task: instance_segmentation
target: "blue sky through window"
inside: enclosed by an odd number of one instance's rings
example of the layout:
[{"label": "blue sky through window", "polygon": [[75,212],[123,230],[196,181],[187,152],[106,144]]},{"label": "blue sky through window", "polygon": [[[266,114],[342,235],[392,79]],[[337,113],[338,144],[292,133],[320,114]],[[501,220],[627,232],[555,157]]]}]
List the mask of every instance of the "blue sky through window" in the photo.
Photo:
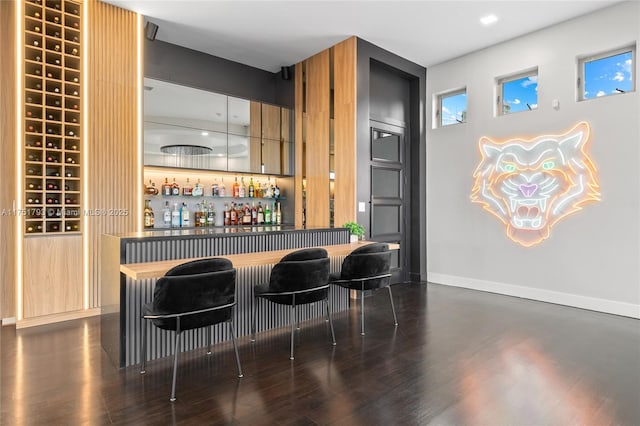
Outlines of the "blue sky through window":
[{"label": "blue sky through window", "polygon": [[466,122],[467,98],[466,91],[448,96],[444,94],[441,99],[441,126],[446,126]]},{"label": "blue sky through window", "polygon": [[625,92],[633,90],[631,69],[632,59],[632,51],[623,53],[591,61],[584,63],[584,89],[583,98],[588,99]]},{"label": "blue sky through window", "polygon": [[537,74],[502,82],[503,112],[505,114],[522,111],[537,109],[538,105],[537,91],[538,92]]}]

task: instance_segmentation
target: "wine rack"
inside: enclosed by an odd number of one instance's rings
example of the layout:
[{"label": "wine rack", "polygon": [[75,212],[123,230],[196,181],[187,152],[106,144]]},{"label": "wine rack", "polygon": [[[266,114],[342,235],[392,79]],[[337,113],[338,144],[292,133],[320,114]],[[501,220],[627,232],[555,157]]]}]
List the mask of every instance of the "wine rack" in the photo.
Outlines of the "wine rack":
[{"label": "wine rack", "polygon": [[24,116],[24,144],[25,234],[77,233],[81,231],[81,154],[82,150],[81,125],[81,42],[82,20],[80,3],[67,0],[24,0]]}]

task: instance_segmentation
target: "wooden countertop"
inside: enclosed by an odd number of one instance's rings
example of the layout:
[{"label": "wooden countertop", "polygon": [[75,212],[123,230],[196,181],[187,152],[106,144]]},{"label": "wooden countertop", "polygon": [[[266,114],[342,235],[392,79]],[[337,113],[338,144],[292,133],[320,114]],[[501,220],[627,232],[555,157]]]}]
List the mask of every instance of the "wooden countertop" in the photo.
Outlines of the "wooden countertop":
[{"label": "wooden countertop", "polygon": [[[133,279],[137,280],[162,277],[169,269],[181,264],[196,259],[178,259],[174,260],[141,263],[125,264],[120,265],[120,272]],[[235,268],[240,268],[250,266],[273,264],[279,262],[282,257],[298,249],[283,250],[260,252],[249,253],[221,256],[230,260]],[[321,247],[326,249],[329,257],[343,256],[347,255],[357,248],[372,243],[371,241],[363,241],[355,243],[323,246]],[[399,250],[399,244],[389,243],[390,250]]]}]

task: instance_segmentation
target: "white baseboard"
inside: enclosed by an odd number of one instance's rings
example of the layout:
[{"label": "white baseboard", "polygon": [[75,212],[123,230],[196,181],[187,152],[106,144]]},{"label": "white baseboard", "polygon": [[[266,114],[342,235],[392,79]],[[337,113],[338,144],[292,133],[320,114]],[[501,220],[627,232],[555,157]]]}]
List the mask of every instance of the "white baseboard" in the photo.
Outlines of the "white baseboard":
[{"label": "white baseboard", "polygon": [[428,282],[450,286],[459,287],[495,293],[563,305],[612,314],[640,319],[640,305],[597,298],[543,289],[469,278],[455,276],[430,272],[427,273]]},{"label": "white baseboard", "polygon": [[10,317],[8,318],[3,318],[2,321],[2,326],[11,325],[17,324],[16,323],[16,318],[14,317]]}]

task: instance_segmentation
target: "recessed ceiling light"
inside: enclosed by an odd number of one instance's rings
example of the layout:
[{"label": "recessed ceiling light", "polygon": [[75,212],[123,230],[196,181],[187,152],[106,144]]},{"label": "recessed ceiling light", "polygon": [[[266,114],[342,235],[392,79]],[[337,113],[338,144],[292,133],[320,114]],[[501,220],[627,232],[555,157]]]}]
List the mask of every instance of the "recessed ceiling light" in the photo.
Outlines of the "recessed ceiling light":
[{"label": "recessed ceiling light", "polygon": [[490,15],[485,16],[480,19],[480,21],[484,26],[488,26],[493,24],[497,22],[498,21],[498,17],[497,16],[493,14],[488,14]]},{"label": "recessed ceiling light", "polygon": [[204,136],[208,136],[209,134],[209,132],[204,131],[200,133],[202,134],[200,135]]}]

